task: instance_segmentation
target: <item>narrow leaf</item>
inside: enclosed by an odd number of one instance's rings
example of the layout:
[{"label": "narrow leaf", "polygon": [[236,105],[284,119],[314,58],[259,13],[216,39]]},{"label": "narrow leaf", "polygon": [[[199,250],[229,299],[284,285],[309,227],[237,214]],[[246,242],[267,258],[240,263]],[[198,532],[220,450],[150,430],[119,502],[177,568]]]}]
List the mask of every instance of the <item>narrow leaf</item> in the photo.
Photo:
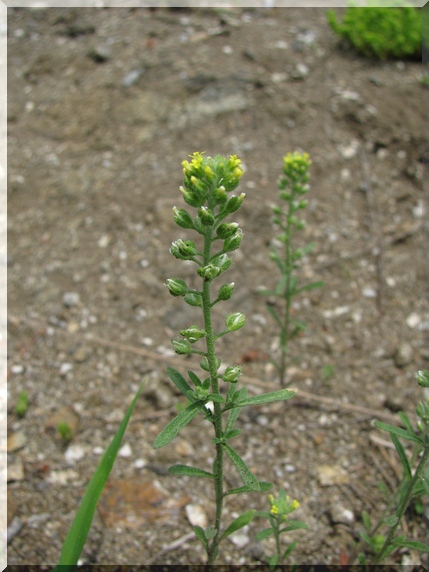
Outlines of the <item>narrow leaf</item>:
[{"label": "narrow leaf", "polygon": [[269,562],[270,570],[274,570],[277,564],[279,556],[278,554],[274,554],[269,560]]},{"label": "narrow leaf", "polygon": [[256,405],[268,403],[278,401],[291,399],[295,395],[297,390],[282,389],[280,390],[255,396],[242,400],[236,401],[227,408],[234,407],[242,407],[250,405]]},{"label": "narrow leaf", "polygon": [[189,397],[188,392],[192,391],[191,387],[186,381],[184,377],[176,370],[174,368],[168,367],[167,369],[167,373],[171,380],[176,386],[186,397],[192,401],[196,401],[194,397]]},{"label": "narrow leaf", "polygon": [[278,294],[275,291],[263,288],[259,288],[258,291],[259,294],[263,295],[274,296]]},{"label": "narrow leaf", "polygon": [[294,549],[297,543],[297,541],[293,541],[286,550],[283,555],[282,560],[282,561],[288,556],[289,556]]},{"label": "narrow leaf", "polygon": [[172,466],[168,468],[169,473],[176,475],[185,476],[192,476],[210,478],[214,479],[215,478],[213,474],[209,472],[200,469],[185,465],[178,464]]},{"label": "narrow leaf", "polygon": [[266,306],[268,311],[280,327],[282,327],[282,324],[280,319],[273,307],[271,305],[267,304]]},{"label": "narrow leaf", "polygon": [[405,476],[411,479],[412,478],[412,474],[410,465],[403,446],[402,445],[396,435],[391,433],[390,436],[394,444],[400,458],[403,467],[405,472]]},{"label": "narrow leaf", "polygon": [[289,521],[288,520],[287,526],[279,531],[280,533],[286,531],[290,531],[300,529],[308,529],[308,528],[307,524],[301,521],[293,520]]},{"label": "narrow leaf", "polygon": [[403,412],[399,412],[398,415],[400,418],[403,424],[410,432],[414,432],[414,430],[411,422],[408,416]]},{"label": "narrow leaf", "polygon": [[194,532],[197,538],[203,545],[206,550],[208,549],[208,544],[203,528],[197,525],[193,527]]},{"label": "narrow leaf", "polygon": [[110,473],[117,455],[124,434],[133,410],[139,397],[144,384],[143,382],[127,411],[111,443],[102,458],[88,485],[81,503],[64,543],[61,554],[58,569],[65,572],[76,565],[86,540],[92,521],[98,500]]},{"label": "narrow leaf", "polygon": [[304,291],[310,291],[319,288],[323,287],[325,283],[322,281],[317,281],[303,286],[298,289],[297,288],[296,294],[297,294]]},{"label": "narrow leaf", "polygon": [[393,540],[393,542],[394,546],[400,546],[412,549],[418,550],[422,552],[429,552],[429,545],[426,544],[422,542],[416,541],[405,541],[398,539]]},{"label": "narrow leaf", "polygon": [[270,536],[274,533],[274,530],[272,528],[268,528],[260,531],[255,535],[255,540],[258,541],[262,540],[269,537]]},{"label": "narrow leaf", "polygon": [[253,509],[245,512],[234,520],[227,528],[223,533],[220,540],[222,540],[236,531],[242,528],[251,522],[257,512]]},{"label": "narrow leaf", "polygon": [[[233,489],[225,493],[225,497],[226,496],[234,494],[237,494],[254,491],[254,489],[250,488],[250,487],[246,485],[241,487]],[[265,492],[269,491],[273,487],[273,483],[263,481],[259,481],[260,488],[259,491],[261,492]],[[265,516],[270,513],[264,513],[264,517]],[[262,516],[259,513],[258,516]]]},{"label": "narrow leaf", "polygon": [[244,483],[248,486],[253,490],[260,491],[260,487],[259,483],[256,478],[251,472],[241,457],[227,444],[222,444],[225,450],[230,459],[237,469]]},{"label": "narrow leaf", "polygon": [[364,510],[363,512],[362,510],[362,520],[365,528],[367,532],[370,532],[371,528],[371,523],[370,518],[368,513]]},{"label": "narrow leaf", "polygon": [[203,405],[203,401],[197,401],[187,407],[166,426],[156,438],[153,446],[155,449],[160,448],[166,445],[174,439],[182,428],[190,422],[198,413]]},{"label": "narrow leaf", "polygon": [[363,540],[370,546],[372,547],[373,544],[371,538],[368,536],[369,535],[361,531],[359,533],[362,539]]},{"label": "narrow leaf", "polygon": [[380,429],[387,431],[391,434],[394,434],[407,440],[413,441],[418,443],[424,447],[424,441],[421,439],[411,431],[402,429],[382,422],[376,421],[375,424]]},{"label": "narrow leaf", "polygon": [[[192,371],[188,371],[188,375],[191,380],[195,385],[197,387],[201,387],[202,385],[202,383],[198,376],[193,372]],[[187,382],[184,379],[185,383]],[[173,368],[169,368],[167,369],[171,369]],[[177,371],[176,373],[178,373]]]}]

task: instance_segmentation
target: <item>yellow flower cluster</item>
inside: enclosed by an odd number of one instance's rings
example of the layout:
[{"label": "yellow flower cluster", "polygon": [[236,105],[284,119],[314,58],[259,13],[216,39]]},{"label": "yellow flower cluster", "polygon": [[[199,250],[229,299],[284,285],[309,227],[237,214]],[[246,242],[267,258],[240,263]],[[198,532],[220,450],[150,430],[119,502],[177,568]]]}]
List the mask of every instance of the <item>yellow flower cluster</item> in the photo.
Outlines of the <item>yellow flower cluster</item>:
[{"label": "yellow flower cluster", "polygon": [[292,512],[300,506],[300,504],[297,500],[293,500],[281,490],[278,501],[276,501],[273,495],[269,493],[268,498],[271,505],[271,509],[270,511],[273,516],[279,516],[283,521],[287,520],[287,515]]},{"label": "yellow flower cluster", "polygon": [[283,159],[283,167],[285,174],[291,175],[292,173],[299,174],[304,174],[308,169],[312,162],[309,157],[309,153],[292,152],[294,153],[288,153]]}]

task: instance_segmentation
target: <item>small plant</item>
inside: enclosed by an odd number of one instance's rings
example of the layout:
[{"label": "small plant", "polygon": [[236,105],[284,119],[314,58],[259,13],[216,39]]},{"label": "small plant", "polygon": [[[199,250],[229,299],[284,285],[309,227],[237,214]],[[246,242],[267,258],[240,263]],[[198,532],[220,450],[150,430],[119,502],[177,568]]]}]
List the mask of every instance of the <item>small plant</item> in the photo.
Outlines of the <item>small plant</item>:
[{"label": "small plant", "polygon": [[279,362],[274,362],[280,379],[280,385],[284,387],[287,362],[288,342],[306,328],[305,323],[291,318],[292,299],[303,291],[313,290],[322,286],[324,282],[315,282],[299,287],[295,271],[299,266],[299,261],[314,248],[315,243],[311,243],[301,248],[292,248],[292,239],[295,231],[305,228],[305,222],[297,217],[297,212],[307,206],[308,201],[303,198],[309,189],[308,183],[309,177],[308,171],[311,164],[308,153],[288,153],[283,160],[283,173],[278,182],[280,197],[286,204],[285,210],[276,204],[272,208],[274,215],[273,222],[279,227],[281,232],[276,237],[282,249],[271,247],[270,258],[275,261],[280,273],[280,279],[275,291],[263,288],[259,290],[260,293],[278,298],[282,303],[282,307],[278,310],[268,303],[267,308],[279,328],[280,348],[281,353]]},{"label": "small plant", "polygon": [[298,500],[292,500],[286,495],[284,490],[280,489],[277,501],[271,493],[268,497],[271,507],[269,512],[262,511],[257,513],[257,515],[269,519],[270,527],[262,530],[258,532],[255,539],[259,541],[274,535],[276,544],[276,553],[268,560],[270,570],[274,570],[277,565],[282,565],[284,561],[292,552],[296,545],[296,541],[292,542],[285,550],[281,549],[280,536],[283,533],[299,529],[308,529],[307,525],[303,522],[298,520],[290,520],[288,516],[300,506]]},{"label": "small plant", "polygon": [[16,415],[20,418],[23,418],[26,414],[29,407],[29,402],[28,395],[26,391],[23,391],[19,394],[18,399],[15,407],[15,411]]},{"label": "small plant", "polygon": [[[255,405],[290,399],[296,391],[285,389],[248,398],[246,387],[237,388],[242,366],[234,365],[221,369],[221,361],[216,352],[216,340],[242,328],[245,323],[245,315],[240,312],[227,313],[224,329],[215,331],[211,312],[215,305],[230,299],[234,291],[234,283],[225,283],[212,296],[212,287],[215,280],[228,270],[232,262],[229,254],[239,248],[242,240],[242,231],[236,222],[227,222],[228,217],[241,207],[246,194],[228,196],[238,185],[243,172],[240,160],[235,156],[225,157],[218,155],[213,158],[197,152],[191,156],[191,161],[183,161],[184,185],[180,190],[186,203],[198,211],[194,217],[187,210],[174,207],[174,220],[179,227],[197,232],[201,246],[190,240],[179,239],[172,243],[170,251],[178,260],[192,261],[196,266],[196,275],[201,285],[199,289],[191,288],[181,278],[168,278],[166,285],[171,295],[183,298],[186,304],[201,308],[202,325],[190,325],[179,332],[182,337],[171,341],[175,352],[180,355],[198,354],[201,358],[200,366],[203,371],[203,379],[192,371],[188,372],[189,381],[173,368],[166,369],[170,379],[191,403],[168,424],[155,439],[154,448],[160,448],[171,442],[183,427],[199,414],[213,426],[215,457],[211,471],[180,464],[169,467],[170,474],[207,478],[213,481],[216,509],[215,524],[205,529],[194,525],[194,532],[206,551],[208,565],[214,564],[222,540],[251,521],[257,511],[249,510],[234,520],[226,529],[222,528],[223,503],[226,496],[253,491],[267,491],[272,487],[271,483],[257,480],[244,461],[229,442],[242,432],[234,427],[243,406]],[[245,486],[229,490],[224,490],[224,459],[226,455],[238,472]],[[205,342],[204,349],[195,349],[196,344]],[[228,417],[224,425],[223,416],[226,412]]]},{"label": "small plant", "polygon": [[[429,494],[429,399],[419,403],[416,409],[419,419],[416,430],[404,412],[399,414],[405,429],[379,422],[375,423],[377,427],[388,432],[399,456],[404,472],[403,477],[397,488],[392,495],[383,487],[387,502],[387,512],[373,527],[368,512],[363,511],[362,516],[365,532],[361,532],[361,537],[364,543],[369,547],[371,554],[369,559],[372,564],[380,564],[383,560],[397,549],[403,547],[424,552],[429,552],[429,545],[419,541],[407,540],[404,534],[396,535],[397,530],[406,511],[411,502]],[[416,374],[417,382],[423,387],[429,388],[429,372],[423,370]],[[410,461],[399,438],[412,442],[414,446]],[[358,556],[359,564],[367,564],[367,558],[361,551]],[[387,527],[388,531],[384,533],[380,532]],[[413,465],[417,465],[414,470]]]},{"label": "small plant", "polygon": [[342,39],[347,41],[363,55],[379,59],[413,57],[420,57],[422,46],[422,21],[421,12],[412,6],[392,7],[378,7],[376,2],[367,2],[366,7],[359,7],[351,6],[345,10],[343,22],[339,23],[333,10],[327,12],[328,21],[334,32]]},{"label": "small plant", "polygon": [[63,421],[62,421],[58,423],[57,428],[57,432],[60,438],[65,442],[69,442],[73,439],[73,434],[71,429],[67,422]]},{"label": "small plant", "polygon": [[328,364],[322,368],[322,370],[321,374],[322,380],[326,380],[333,376],[334,374],[335,369],[333,365],[332,364]]}]

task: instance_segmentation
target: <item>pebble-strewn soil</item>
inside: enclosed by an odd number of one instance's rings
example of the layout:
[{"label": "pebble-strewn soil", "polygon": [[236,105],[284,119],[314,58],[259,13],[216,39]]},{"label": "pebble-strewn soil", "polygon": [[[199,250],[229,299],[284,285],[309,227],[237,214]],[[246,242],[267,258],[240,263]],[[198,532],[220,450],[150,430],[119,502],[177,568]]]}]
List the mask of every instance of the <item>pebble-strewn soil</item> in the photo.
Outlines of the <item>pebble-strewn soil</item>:
[{"label": "pebble-strewn soil", "polygon": [[[270,205],[277,200],[277,180],[285,153],[301,149],[312,156],[310,201],[304,215],[308,225],[295,244],[317,243],[299,271],[301,281],[323,280],[326,286],[295,299],[294,315],[308,323],[304,334],[292,343],[288,385],[303,392],[289,402],[244,410],[238,425],[244,430],[234,445],[260,480],[269,480],[302,503],[295,516],[308,524],[308,531],[296,531],[288,540],[298,539],[293,561],[304,564],[346,564],[362,529],[362,509],[375,520],[386,505],[376,483],[395,488],[401,466],[387,436],[372,425],[375,418],[396,424],[398,409],[414,418],[415,405],[422,395],[413,374],[428,363],[429,308],[425,296],[428,277],[424,247],[423,154],[427,148],[427,134],[422,127],[422,102],[428,93],[421,83],[421,63],[413,61],[370,62],[337,43],[322,9],[176,9],[87,8],[8,9],[9,249],[9,387],[9,564],[55,564],[85,487],[143,378],[149,381],[139,401],[82,554],[82,562],[104,564],[203,564],[203,548],[191,537],[169,553],[159,551],[188,532],[194,515],[213,523],[214,507],[211,480],[169,477],[165,469],[176,461],[210,470],[213,453],[211,426],[198,417],[167,447],[154,451],[153,440],[183,402],[165,373],[169,364],[186,373],[194,361],[172,354],[169,341],[179,330],[201,319],[194,309],[169,295],[163,284],[172,275],[193,282],[194,267],[173,258],[168,251],[172,240],[191,236],[173,224],[172,206],[181,206],[181,161],[194,151],[239,155],[246,168],[240,190],[248,195],[237,217],[245,236],[226,279],[237,284],[232,300],[215,306],[215,322],[220,329],[226,312],[241,310],[248,316],[245,329],[219,340],[219,354],[228,365],[242,361],[252,392],[278,387],[270,359],[277,356],[276,329],[257,287],[274,287],[278,277],[268,249],[274,235]],[[274,552],[272,538],[256,544],[254,534],[267,525],[260,518],[223,545],[218,564],[259,564]],[[225,526],[243,510],[269,508],[265,493],[227,497]],[[428,539],[428,519],[410,509],[404,524],[408,538]],[[428,558],[404,549],[390,558],[390,563],[428,563]],[[29,395],[29,408],[23,419],[16,416],[15,403],[23,390]],[[69,423],[72,441],[64,444],[56,430],[60,421]],[[241,486],[234,467],[226,465],[226,487]]]}]

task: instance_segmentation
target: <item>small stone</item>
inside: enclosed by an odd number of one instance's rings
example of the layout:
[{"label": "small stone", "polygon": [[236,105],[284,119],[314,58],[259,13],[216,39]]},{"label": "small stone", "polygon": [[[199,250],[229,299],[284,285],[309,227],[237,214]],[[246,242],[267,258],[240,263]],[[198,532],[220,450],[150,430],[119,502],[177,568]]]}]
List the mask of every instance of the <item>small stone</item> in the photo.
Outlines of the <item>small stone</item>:
[{"label": "small stone", "polygon": [[105,234],[101,236],[97,242],[97,245],[101,248],[106,248],[109,244],[111,239],[110,238],[108,235]]},{"label": "small stone", "polygon": [[264,427],[268,425],[269,424],[269,420],[267,416],[265,415],[258,415],[256,418],[256,422],[260,425]]},{"label": "small stone", "polygon": [[73,444],[69,446],[65,452],[65,458],[68,464],[72,465],[83,458],[85,455],[85,450],[81,445],[75,444]]},{"label": "small stone", "polygon": [[295,69],[296,70],[293,70],[291,74],[292,78],[297,79],[303,79],[307,77],[309,73],[309,67],[302,63],[298,63]]},{"label": "small stone", "polygon": [[295,465],[289,464],[287,464],[284,466],[284,470],[289,473],[293,473],[297,471],[297,469]]},{"label": "small stone", "polygon": [[13,452],[18,450],[24,447],[27,441],[26,435],[22,431],[18,431],[7,436],[7,452]]},{"label": "small stone", "polygon": [[238,548],[240,549],[245,547],[250,541],[250,540],[249,536],[242,530],[229,536],[230,541]]},{"label": "small stone", "polygon": [[343,158],[348,159],[350,159],[356,156],[358,152],[359,146],[359,142],[355,140],[354,140],[348,145],[344,145],[339,147],[338,149]]},{"label": "small stone", "polygon": [[80,300],[80,297],[78,293],[74,292],[65,292],[63,296],[63,303],[65,307],[70,308],[75,306],[79,304]]},{"label": "small stone", "polygon": [[338,466],[323,465],[318,468],[318,479],[320,484],[325,487],[329,486],[345,484],[349,482],[349,477],[348,473]]},{"label": "small stone", "polygon": [[420,315],[414,312],[407,317],[406,322],[408,326],[412,329],[416,328],[421,323],[421,319]]},{"label": "small stone", "polygon": [[192,526],[200,526],[204,529],[207,525],[207,516],[204,510],[201,505],[195,504],[188,504],[185,508],[186,515],[189,521]]},{"label": "small stone", "polygon": [[49,483],[58,485],[63,486],[70,485],[68,484],[79,479],[79,473],[72,469],[67,469],[61,470],[51,472],[47,479]]},{"label": "small stone", "polygon": [[376,290],[374,288],[370,287],[365,287],[362,292],[363,296],[369,298],[376,298],[377,294]]},{"label": "small stone", "polygon": [[400,368],[404,367],[410,364],[413,360],[413,355],[414,353],[413,348],[410,344],[406,343],[401,343],[398,347],[395,353],[394,358],[395,365]]},{"label": "small stone", "polygon": [[19,364],[17,364],[12,366],[11,367],[11,373],[16,375],[18,374],[22,374],[24,371],[24,366]]},{"label": "small stone", "polygon": [[73,367],[73,366],[71,363],[65,362],[61,364],[59,373],[60,373],[61,376],[64,376],[71,371],[72,371]]},{"label": "small stone", "polygon": [[7,482],[16,481],[22,481],[24,478],[24,472],[22,459],[18,458],[17,460],[7,466]]},{"label": "small stone", "polygon": [[82,363],[86,361],[90,356],[92,352],[91,353],[91,348],[84,346],[80,346],[75,352],[73,355],[74,360],[78,363]]},{"label": "small stone", "polygon": [[126,442],[119,450],[118,455],[122,457],[131,457],[133,453],[132,454],[132,450],[129,444],[127,443]]},{"label": "small stone", "polygon": [[134,462],[134,466],[136,469],[140,469],[144,468],[147,464],[146,460],[145,460],[141,458],[139,459],[138,459]]},{"label": "small stone", "polygon": [[334,503],[330,510],[331,519],[333,523],[352,524],[355,520],[354,513],[340,504]]},{"label": "small stone", "polygon": [[97,63],[103,63],[110,59],[112,55],[110,49],[105,46],[97,46],[92,49],[88,54],[88,55],[91,59]]},{"label": "small stone", "polygon": [[23,528],[24,524],[22,520],[18,517],[14,517],[11,522],[7,528],[7,544],[9,544],[12,540],[20,531]]},{"label": "small stone", "polygon": [[132,70],[125,75],[120,84],[124,87],[130,87],[136,84],[144,72],[144,69],[134,69],[136,70]]},{"label": "small stone", "polygon": [[181,456],[183,457],[185,456],[189,456],[194,454],[194,449],[190,443],[182,439],[176,443],[175,448],[176,452]]},{"label": "small stone", "polygon": [[340,306],[331,310],[327,310],[323,312],[323,316],[326,318],[331,318],[340,316],[346,314],[351,310],[348,306]]}]

